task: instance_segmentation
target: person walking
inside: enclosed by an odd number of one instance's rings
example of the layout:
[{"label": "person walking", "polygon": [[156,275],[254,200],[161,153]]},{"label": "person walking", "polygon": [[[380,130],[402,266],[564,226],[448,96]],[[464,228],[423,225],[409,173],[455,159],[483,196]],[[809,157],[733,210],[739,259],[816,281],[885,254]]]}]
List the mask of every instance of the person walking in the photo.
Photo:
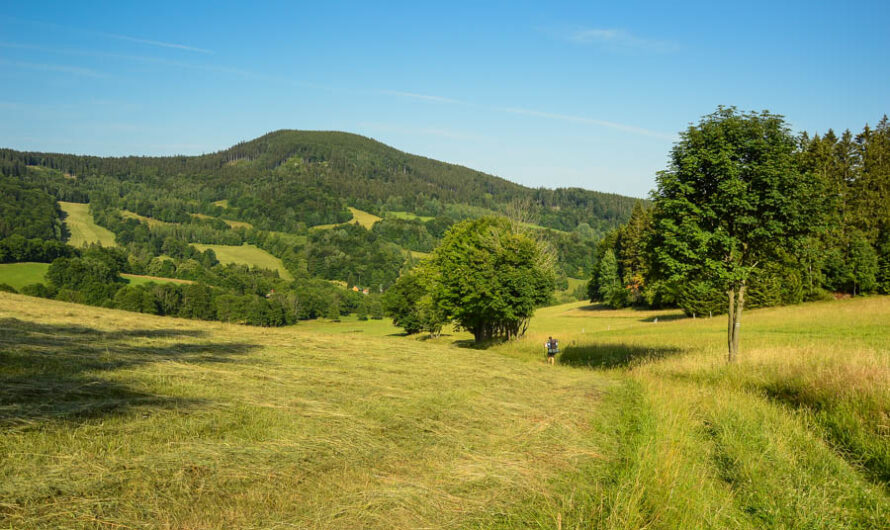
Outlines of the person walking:
[{"label": "person walking", "polygon": [[555,364],[555,355],[559,352],[558,347],[558,341],[551,336],[545,344],[547,355],[547,360],[548,364],[553,365]]}]

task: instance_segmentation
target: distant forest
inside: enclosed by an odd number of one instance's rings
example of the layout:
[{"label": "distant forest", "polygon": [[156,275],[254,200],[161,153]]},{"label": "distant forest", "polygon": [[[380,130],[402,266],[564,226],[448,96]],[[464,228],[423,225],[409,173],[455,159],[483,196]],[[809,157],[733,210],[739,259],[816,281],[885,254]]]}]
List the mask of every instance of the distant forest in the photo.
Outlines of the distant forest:
[{"label": "distant forest", "polygon": [[[189,286],[98,288],[102,280],[64,281],[59,274],[45,286],[30,288],[30,293],[159,313],[276,325],[319,316],[333,317],[351,312],[379,317],[377,297],[435,246],[450,227],[461,220],[520,209],[529,226],[550,243],[557,257],[562,288],[567,287],[567,278],[587,278],[592,272],[595,245],[605,234],[628,220],[636,199],[579,189],[532,189],[467,168],[407,154],[361,136],[335,132],[277,131],[217,153],[199,156],[109,158],[0,150],[0,213],[0,262],[62,260],[81,274],[98,274],[97,260],[119,272],[177,278],[212,287],[203,297],[185,296]],[[48,242],[65,242],[69,236],[57,201],[89,203],[93,221],[114,233],[118,250],[87,249],[64,253]],[[281,259],[295,280],[287,283],[275,273],[219,263],[211,249],[200,253],[191,243],[227,245],[252,244]],[[351,223],[350,206],[384,218],[369,228]],[[209,298],[208,306],[198,312],[169,302],[173,299]],[[223,295],[244,297],[240,302],[213,303],[213,298]],[[368,289],[369,295],[356,297],[341,284]]]},{"label": "distant forest", "polygon": [[[658,267],[658,195],[652,202],[580,189],[532,189],[467,168],[407,154],[361,136],[335,132],[278,131],[213,154],[197,156],[110,158],[0,150],[0,262],[53,262],[48,281],[22,289],[29,294],[153,313],[266,325],[281,325],[316,317],[336,318],[353,312],[366,319],[382,317],[381,295],[437,245],[452,225],[463,220],[490,215],[519,216],[556,254],[559,289],[566,289],[571,278],[589,280],[588,285],[550,299],[553,303],[586,298],[613,306],[682,307],[689,315],[725,312],[724,294],[706,282],[671,282]],[[787,304],[845,294],[890,293],[890,129],[886,116],[875,128],[866,127],[859,133],[794,136],[793,165],[808,183],[811,236],[780,258],[761,265],[751,278],[748,307]],[[88,203],[92,221],[114,233],[116,248],[73,248],[65,244],[70,236],[58,201]],[[220,263],[212,249],[199,250],[191,244],[253,245],[280,259],[293,279],[283,279],[276,271]],[[114,280],[122,272],[190,281],[194,283],[130,286]],[[358,225],[348,206],[379,217],[374,224]]]}]

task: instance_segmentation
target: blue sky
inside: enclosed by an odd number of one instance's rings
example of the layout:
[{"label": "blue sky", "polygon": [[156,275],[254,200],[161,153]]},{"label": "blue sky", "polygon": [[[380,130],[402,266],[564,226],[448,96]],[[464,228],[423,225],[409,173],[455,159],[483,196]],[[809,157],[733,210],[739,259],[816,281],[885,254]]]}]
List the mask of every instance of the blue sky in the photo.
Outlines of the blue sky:
[{"label": "blue sky", "polygon": [[890,2],[770,2],[633,3],[409,2],[404,3],[284,2],[0,2],[0,146],[18,149],[105,155],[199,154],[218,150],[276,129],[345,130],[373,137],[399,149],[483,170],[529,186],[574,186],[644,197],[654,185],[654,173],[662,168],[677,132],[721,104],[748,110],[767,109],[785,115],[795,131],[856,130],[890,112]]}]

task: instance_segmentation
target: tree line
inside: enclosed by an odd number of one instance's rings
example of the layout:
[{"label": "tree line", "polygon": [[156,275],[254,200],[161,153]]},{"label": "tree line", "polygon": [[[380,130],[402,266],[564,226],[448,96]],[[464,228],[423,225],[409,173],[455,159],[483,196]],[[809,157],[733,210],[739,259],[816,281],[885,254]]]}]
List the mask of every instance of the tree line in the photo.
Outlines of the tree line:
[{"label": "tree line", "polygon": [[835,293],[849,294],[890,293],[890,125],[886,116],[873,129],[867,125],[860,134],[793,135],[782,117],[768,112],[740,113],[735,108],[720,108],[683,132],[671,152],[668,168],[658,174],[651,207],[636,205],[627,224],[609,233],[598,245],[588,292],[591,299],[616,307],[635,305],[654,307],[678,305],[689,315],[728,313],[728,347],[730,360],[738,354],[740,319],[743,308],[790,304],[831,297]]}]

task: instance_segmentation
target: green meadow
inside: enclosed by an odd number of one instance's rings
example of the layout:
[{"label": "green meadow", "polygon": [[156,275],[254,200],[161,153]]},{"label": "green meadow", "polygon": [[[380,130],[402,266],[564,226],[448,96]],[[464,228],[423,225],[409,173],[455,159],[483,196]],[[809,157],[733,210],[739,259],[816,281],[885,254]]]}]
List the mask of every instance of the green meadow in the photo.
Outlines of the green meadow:
[{"label": "green meadow", "polygon": [[280,259],[257,247],[250,244],[246,244],[238,246],[211,244],[202,244],[195,243],[191,244],[199,250],[213,249],[218,260],[222,263],[234,263],[273,270],[277,270],[279,274],[283,279],[292,280],[293,276],[287,271]]},{"label": "green meadow", "polygon": [[[469,334],[449,330],[440,337],[404,336],[388,320],[315,322],[270,329],[144,315],[0,293],[0,527],[284,527],[801,528],[883,528],[890,519],[890,431],[890,342],[886,337],[890,297],[872,297],[745,312],[742,355],[735,365],[725,363],[725,318],[686,318],[678,311],[612,311],[580,302],[538,310],[526,338],[484,350],[471,349]],[[551,335],[560,340],[561,352],[554,367],[545,364],[543,342]]]},{"label": "green meadow", "polygon": [[115,246],[115,237],[113,233],[107,229],[98,225],[95,223],[89,210],[89,204],[58,201],[61,209],[65,212],[66,216],[64,221],[70,233],[70,238],[68,243],[76,247],[80,247],[92,243],[97,243],[104,246]]},{"label": "green meadow", "polygon": [[[46,263],[31,263],[25,262],[21,263],[0,264],[0,283],[4,283],[13,287],[18,290],[26,285],[38,283],[45,283],[45,277],[50,265]],[[120,274],[128,284],[135,285],[140,285],[150,283],[177,283],[188,284],[193,282],[186,280],[167,278],[146,275],[126,274]]]},{"label": "green meadow", "polygon": [[13,287],[18,290],[26,285],[44,282],[43,281],[49,266],[47,263],[35,263],[25,262],[23,263],[16,263],[0,264],[0,283],[4,283]]}]

